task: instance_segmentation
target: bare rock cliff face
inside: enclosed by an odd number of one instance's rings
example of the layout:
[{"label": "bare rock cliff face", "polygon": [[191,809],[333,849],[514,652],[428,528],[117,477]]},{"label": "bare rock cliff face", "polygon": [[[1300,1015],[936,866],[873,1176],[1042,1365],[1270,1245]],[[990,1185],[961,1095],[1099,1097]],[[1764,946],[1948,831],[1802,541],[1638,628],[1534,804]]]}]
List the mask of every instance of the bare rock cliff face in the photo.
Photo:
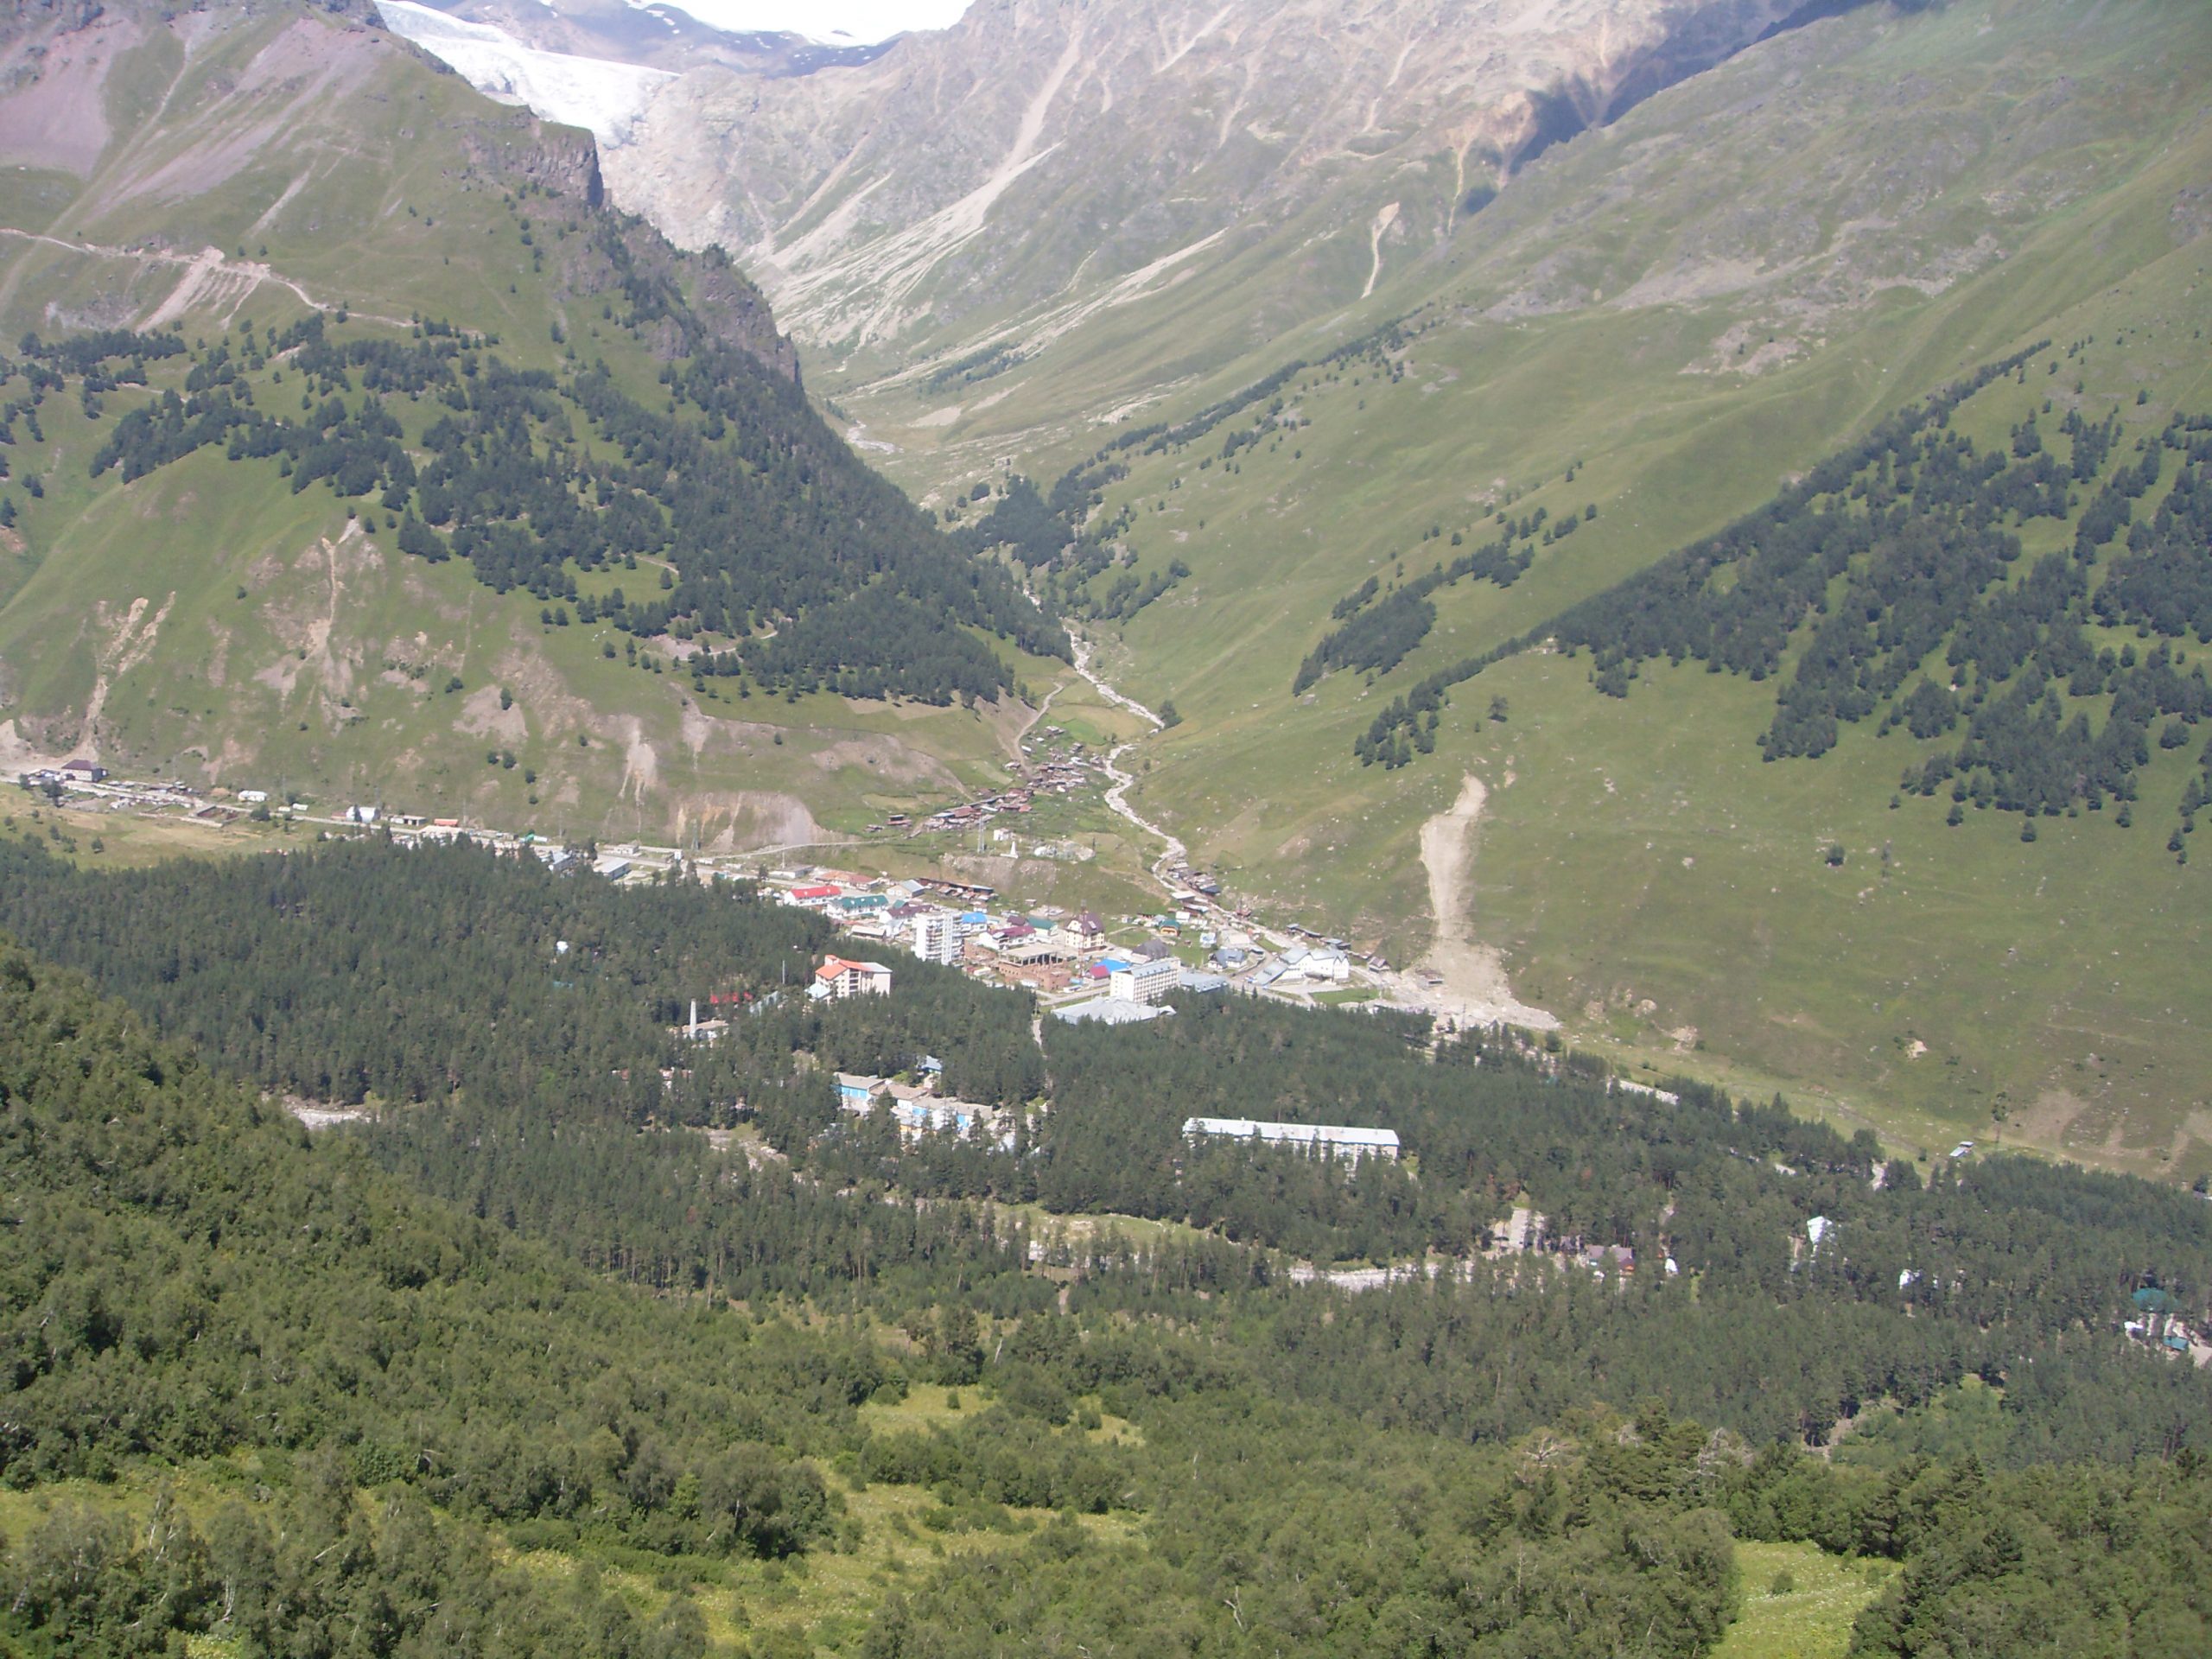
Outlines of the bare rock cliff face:
[{"label": "bare rock cliff face", "polygon": [[1313,276],[1318,303],[1356,299],[1388,258],[1446,239],[1535,153],[1814,10],[1796,0],[980,0],[956,29],[905,39],[874,61],[777,81],[711,69],[688,73],[662,92],[607,165],[612,194],[686,244],[718,243],[760,278],[796,334],[836,351],[955,338],[963,322],[1002,318],[1031,330],[1087,305],[1309,220],[1317,237],[1357,224],[1371,232],[1373,257]]},{"label": "bare rock cliff face", "polygon": [[641,218],[607,208],[598,147],[588,132],[542,121],[526,110],[499,110],[488,105],[481,116],[452,134],[460,162],[512,188],[531,186],[594,211],[606,210],[604,235],[581,245],[563,265],[561,286],[574,299],[624,284],[682,296],[684,302],[658,324],[653,344],[658,356],[671,360],[693,353],[703,335],[748,353],[776,372],[795,380],[799,377],[796,349],[780,331],[761,290],[716,250],[688,263],[662,233]]},{"label": "bare rock cliff face", "polygon": [[543,123],[527,111],[517,110],[509,114],[477,120],[459,135],[459,151],[469,164],[509,181],[536,185],[558,196],[596,208],[604,203],[605,191],[597,149],[588,133]]}]

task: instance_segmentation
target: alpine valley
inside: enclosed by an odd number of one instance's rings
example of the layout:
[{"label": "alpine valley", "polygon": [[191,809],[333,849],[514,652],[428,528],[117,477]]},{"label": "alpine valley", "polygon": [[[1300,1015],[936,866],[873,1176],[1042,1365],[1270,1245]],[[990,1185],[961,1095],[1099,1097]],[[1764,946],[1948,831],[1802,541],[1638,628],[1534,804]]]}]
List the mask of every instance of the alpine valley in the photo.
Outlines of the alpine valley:
[{"label": "alpine valley", "polygon": [[2196,1659],[2212,1641],[2212,949],[2197,829],[2212,776],[2212,7],[2188,0],[976,0],[951,27],[886,32],[916,12],[656,0],[22,0],[0,12],[0,1651],[41,1659]]},{"label": "alpine valley", "polygon": [[[956,26],[812,74],[704,64],[659,85],[603,158],[612,194],[683,245],[726,249],[778,306],[824,410],[969,544],[1010,559],[1093,644],[1109,679],[1180,722],[1147,746],[1132,803],[1260,911],[1421,967],[1433,1007],[1554,1017],[1575,1039],[1627,1061],[1790,1092],[1926,1142],[1983,1129],[2069,1154],[2190,1179],[2209,1170],[2212,969],[2186,849],[2205,796],[2203,524],[2190,506],[2207,384],[2212,140],[2195,69],[2212,56],[2212,19],[2191,3],[1478,3],[1020,5],[988,0]],[[1684,550],[1755,512],[1793,521],[1848,507],[1862,535],[1620,654],[1607,620],[1571,644],[1558,620],[1686,558],[1709,590],[1735,592],[1755,565]],[[1993,550],[1975,571],[1936,571],[1916,540],[1895,564],[1880,538],[1957,505],[1890,489],[1953,441]],[[2161,459],[2113,521],[2083,518],[2149,445]],[[2179,678],[2139,702],[2112,671],[2164,651]],[[2112,579],[2148,558],[2172,597],[2132,608]],[[1977,632],[1996,625],[2040,644],[1984,657]],[[1884,423],[1941,394],[1945,405],[1911,432]],[[2031,748],[2050,773],[2031,785],[2007,754]],[[1725,644],[1756,608],[1758,647]]]}]

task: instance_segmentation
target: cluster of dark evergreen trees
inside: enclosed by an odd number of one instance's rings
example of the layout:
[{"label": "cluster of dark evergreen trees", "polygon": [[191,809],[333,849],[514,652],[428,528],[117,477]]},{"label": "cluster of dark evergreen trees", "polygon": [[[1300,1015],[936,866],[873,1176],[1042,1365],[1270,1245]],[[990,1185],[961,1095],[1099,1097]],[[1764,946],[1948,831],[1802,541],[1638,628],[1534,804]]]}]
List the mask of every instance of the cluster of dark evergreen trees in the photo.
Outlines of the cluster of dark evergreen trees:
[{"label": "cluster of dark evergreen trees", "polygon": [[290,1465],[298,1474],[257,1499],[232,1494],[198,1522],[169,1490],[158,1493],[145,1520],[65,1503],[21,1539],[0,1563],[0,1637],[15,1654],[127,1659],[194,1652],[194,1640],[222,1642],[213,1651],[292,1659],[334,1659],[338,1655],[474,1654],[490,1659],[707,1659],[707,1627],[690,1595],[676,1596],[658,1615],[643,1618],[589,1567],[557,1584],[515,1563],[505,1541],[480,1524],[452,1516],[412,1490],[377,1492],[373,1519],[343,1454],[334,1448]]},{"label": "cluster of dark evergreen trees", "polygon": [[[1548,511],[1541,507],[1518,521],[1508,521],[1503,510],[1497,515],[1504,532],[1491,541],[1390,590],[1374,604],[1380,581],[1372,577],[1332,607],[1332,618],[1343,625],[1327,633],[1302,663],[1293,682],[1293,696],[1302,693],[1327,672],[1345,667],[1375,675],[1388,672],[1429,635],[1437,616],[1430,594],[1467,579],[1489,581],[1502,588],[1511,586],[1534,563],[1539,534],[1545,544],[1557,541],[1597,513],[1594,503],[1583,514],[1571,514],[1548,524]],[[1433,722],[1411,724],[1402,740],[1395,734],[1402,720],[1379,719],[1354,745],[1363,764],[1405,765],[1410,756],[1402,749],[1408,741],[1424,753],[1433,750]],[[1451,539],[1457,545],[1463,538],[1456,531]]]},{"label": "cluster of dark evergreen trees", "polygon": [[1732,1479],[1724,1506],[1738,1536],[1816,1542],[1827,1549],[1904,1563],[1886,1590],[1857,1621],[1850,1652],[1857,1659],[1948,1652],[2039,1656],[2184,1652],[2202,1641],[2212,1605],[2212,1571],[2202,1542],[2212,1515],[2212,1478],[2197,1454],[2121,1471],[2078,1465],[1992,1473],[1971,1455],[1950,1467],[1916,1457],[1885,1473],[1819,1464],[1770,1448]]},{"label": "cluster of dark evergreen trees", "polygon": [[[956,539],[979,556],[1000,550],[1046,580],[1044,584],[1064,609],[1096,621],[1130,617],[1189,575],[1189,569],[1179,558],[1142,577],[1126,567],[1133,558],[1122,539],[1135,519],[1133,505],[1104,520],[1095,517],[1106,487],[1128,474],[1125,463],[1096,458],[1071,469],[1055,483],[1048,499],[1026,475],[1011,475],[988,514],[957,534]],[[1101,586],[1097,580],[1109,570],[1118,570],[1112,582]],[[978,486],[979,499],[988,486]]]},{"label": "cluster of dark evergreen trees", "polygon": [[[2006,524],[2071,514],[2074,488],[2097,483],[2118,426],[2066,421],[2073,459],[2062,467],[2029,422],[2015,432],[2012,457],[1982,451],[1943,425],[1949,404],[1941,400],[1885,426],[1853,456],[1831,462],[1758,514],[1558,620],[1551,630],[1564,646],[1590,649],[1599,690],[1622,696],[1639,662],[1690,657],[1759,679],[1779,674],[1784,652],[1802,640],[1761,747],[1768,759],[1821,756],[1834,746],[1841,726],[1882,715],[1879,727],[1933,741],[1963,726],[1965,741],[1926,755],[1904,772],[1907,790],[2033,816],[2132,802],[2154,728],[2171,719],[2187,729],[2212,714],[2212,689],[2201,664],[2183,671],[2168,637],[2188,638],[2208,540],[2202,472],[2212,454],[2199,423],[2177,421],[2114,470],[2081,514],[2069,550],[2046,556],[2014,582],[2022,544]],[[2150,521],[2130,526],[2135,503],[2158,485],[2170,450],[2181,456],[2172,486]],[[2093,621],[2133,627],[2149,647],[2095,648],[2085,629]],[[2124,529],[2129,551],[2107,554]]]},{"label": "cluster of dark evergreen trees", "polygon": [[[1767,759],[1815,758],[1834,748],[1843,726],[1866,721],[1931,744],[1960,733],[1964,741],[1923,752],[1903,774],[1908,792],[1948,791],[1956,808],[1992,807],[2033,817],[2132,803],[2153,740],[2174,747],[2212,712],[2212,683],[2177,650],[2190,639],[2212,644],[2207,544],[2212,538],[2212,418],[2177,418],[2115,463],[2120,426],[2069,413],[2049,443],[2034,416],[2014,427],[2008,453],[1982,450],[1948,425],[1958,405],[1998,379],[2022,373],[2028,353],[2000,363],[1888,421],[1748,518],[1546,623],[1522,639],[1433,674],[1392,702],[1356,745],[1363,760],[1400,765],[1425,747],[1451,687],[1539,639],[1591,654],[1592,684],[1624,697],[1643,664],[1660,658],[1778,682],[1775,717],[1759,741]],[[1410,583],[1329,636],[1300,677],[1334,666],[1392,663],[1425,632]],[[2020,525],[2039,518],[2075,522],[2071,545],[2020,574]],[[2144,644],[2097,647],[2089,628],[2131,627]]]},{"label": "cluster of dark evergreen trees", "polygon": [[[1436,620],[1436,608],[1429,595],[1441,588],[1472,578],[1509,587],[1534,563],[1534,544],[1514,547],[1515,529],[1482,547],[1456,556],[1370,603],[1376,590],[1374,578],[1338,604],[1332,613],[1343,625],[1327,633],[1302,663],[1293,682],[1293,695],[1300,694],[1326,673],[1344,667],[1374,674],[1386,673],[1427,637]],[[1364,763],[1404,764],[1404,759],[1376,744],[1376,733],[1370,732],[1355,747]]]},{"label": "cluster of dark evergreen trees", "polygon": [[[208,447],[236,463],[272,462],[296,493],[323,481],[343,499],[372,501],[392,518],[402,551],[435,562],[459,556],[493,588],[578,604],[577,575],[649,559],[671,574],[658,592],[595,607],[595,620],[639,636],[717,636],[728,642],[712,666],[793,696],[824,688],[862,697],[904,696],[937,703],[995,699],[1013,680],[986,634],[1038,654],[1067,654],[1065,635],[998,567],[971,558],[835,438],[792,380],[703,331],[668,283],[632,266],[631,321],[670,330],[685,354],[663,369],[668,406],[653,409],[623,390],[603,361],[561,375],[508,366],[489,340],[435,321],[416,323],[410,339],[333,334],[323,317],[191,349],[175,335],[80,335],[56,346],[25,340],[32,412],[48,381],[81,378],[86,391],[145,383],[149,360],[188,355],[184,377],[120,416],[92,459],[92,471],[133,480]],[[444,407],[411,443],[396,410],[424,402]],[[298,385],[297,410],[274,407]]]},{"label": "cluster of dark evergreen trees", "polygon": [[114,382],[144,385],[146,362],[183,354],[185,344],[174,334],[147,334],[127,330],[93,330],[51,342],[43,341],[35,332],[25,334],[17,348],[23,358],[48,365],[58,374],[84,376],[100,375],[112,360],[122,359],[125,366],[121,371],[109,371]]}]

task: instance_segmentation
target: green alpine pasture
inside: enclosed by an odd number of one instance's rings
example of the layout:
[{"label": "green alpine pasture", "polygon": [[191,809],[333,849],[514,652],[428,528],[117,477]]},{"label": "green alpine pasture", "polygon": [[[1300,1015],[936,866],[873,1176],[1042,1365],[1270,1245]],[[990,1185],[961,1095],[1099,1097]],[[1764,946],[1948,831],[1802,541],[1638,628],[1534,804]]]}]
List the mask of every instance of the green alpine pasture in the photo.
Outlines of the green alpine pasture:
[{"label": "green alpine pasture", "polygon": [[[1773,690],[1688,667],[1644,672],[1624,702],[1591,691],[1586,663],[1528,654],[1456,688],[1428,753],[1400,771],[1359,765],[1351,746],[1387,703],[1431,671],[1501,645],[1741,515],[1893,410],[1977,367],[2049,340],[2050,353],[1960,410],[1955,427],[1986,448],[2031,413],[2120,418],[2120,453],[2177,415],[2212,411],[2212,245],[2202,194],[2212,135],[2189,63],[2212,53],[2212,21],[2200,7],[2144,3],[1859,10],[1762,45],[1549,153],[1462,229],[1453,254],[1385,280],[1371,300],[1224,362],[1202,346],[1229,336],[1194,279],[1150,338],[1151,395],[1138,391],[1140,346],[1105,326],[1058,340],[948,424],[892,431],[892,405],[925,404],[912,385],[836,388],[841,404],[906,446],[886,464],[915,487],[962,493],[1006,458],[1043,484],[1140,423],[1182,420],[1297,360],[1309,366],[1192,441],[1124,449],[1099,517],[1131,511],[1124,542],[1141,577],[1179,559],[1192,573],[1100,642],[1109,677],[1183,722],[1135,753],[1137,808],[1173,829],[1237,896],[1410,962],[1436,933],[1417,832],[1475,774],[1489,787],[1465,926],[1501,952],[1516,991],[1623,1062],[1779,1088],[1884,1129],[1907,1150],[1978,1135],[2189,1179],[2212,1171],[2212,1116],[2203,1089],[2212,958],[2196,926],[2203,874],[2164,850],[2190,772],[2181,755],[2154,754],[2132,831],[2090,814],[2019,842],[2017,819],[1976,813],[1955,830],[1926,798],[1889,806],[1901,769],[1928,746],[1854,728],[1827,758],[1761,766],[1755,745]],[[1385,590],[1490,540],[1504,518],[1585,516],[1509,588],[1469,580],[1438,590],[1433,632],[1390,671],[1334,672],[1294,697],[1291,681],[1342,601],[1370,576]],[[2028,559],[2071,539],[2071,525],[2026,526]]]}]

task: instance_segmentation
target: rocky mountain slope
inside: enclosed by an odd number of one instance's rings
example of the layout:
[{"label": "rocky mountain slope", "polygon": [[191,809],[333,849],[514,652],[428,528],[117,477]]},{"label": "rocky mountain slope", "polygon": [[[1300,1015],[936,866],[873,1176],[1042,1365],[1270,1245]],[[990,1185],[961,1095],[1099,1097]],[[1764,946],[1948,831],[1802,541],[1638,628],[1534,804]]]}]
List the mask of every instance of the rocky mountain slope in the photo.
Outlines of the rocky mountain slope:
[{"label": "rocky mountain slope", "polygon": [[1154,0],[1117,8],[983,0],[952,29],[908,37],[872,63],[768,86],[707,70],[663,88],[608,164],[620,197],[688,244],[720,243],[760,277],[804,339],[840,352],[912,355],[995,343],[1019,356],[1093,314],[1215,271],[1262,246],[1276,276],[1243,336],[1254,344],[1294,314],[1357,300],[1387,270],[1449,241],[1466,217],[1544,147],[1742,48],[1802,10],[1789,0],[1484,0],[1474,5],[1402,0],[1260,4],[1255,0]]},{"label": "rocky mountain slope", "polygon": [[875,794],[941,796],[994,772],[1027,657],[994,627],[1049,646],[1049,629],[1003,579],[977,570],[825,429],[799,390],[795,357],[755,289],[722,259],[682,257],[647,226],[607,209],[589,136],[489,102],[355,10],[268,3],[194,12],[124,4],[16,18],[0,40],[0,330],[10,344],[0,370],[0,761],[87,753],[118,770],[482,816],[504,826],[788,843],[880,814]]}]

